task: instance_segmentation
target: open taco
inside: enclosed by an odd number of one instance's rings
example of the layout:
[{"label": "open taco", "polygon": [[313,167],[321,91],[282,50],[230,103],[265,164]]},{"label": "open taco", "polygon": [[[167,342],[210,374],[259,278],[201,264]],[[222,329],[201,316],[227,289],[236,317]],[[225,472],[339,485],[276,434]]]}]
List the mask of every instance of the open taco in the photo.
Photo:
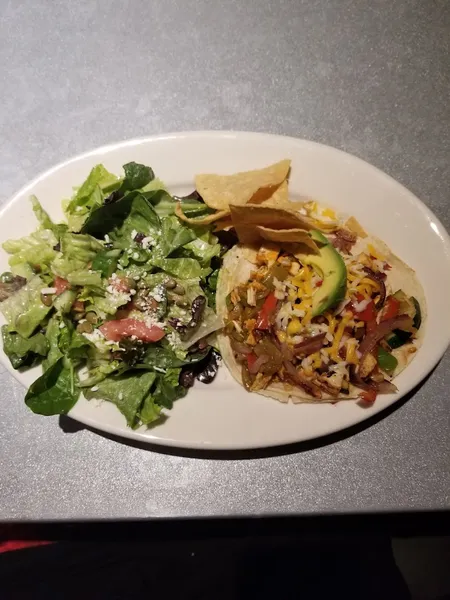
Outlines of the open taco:
[{"label": "open taco", "polygon": [[[241,243],[229,251],[225,258],[217,286],[217,311],[226,324],[218,339],[223,360],[235,379],[248,390],[286,402],[331,402],[359,398],[371,404],[379,394],[395,392],[397,387],[392,381],[413,359],[421,343],[426,315],[424,293],[414,271],[390,251],[382,241],[368,236],[356,220],[350,217],[344,224],[330,209],[319,209],[314,202],[299,208],[307,225],[296,244],[294,230],[290,236],[280,227],[280,235],[254,237],[251,243]],[[304,243],[305,234],[313,241],[313,245]],[[245,224],[241,216],[236,232]]]}]

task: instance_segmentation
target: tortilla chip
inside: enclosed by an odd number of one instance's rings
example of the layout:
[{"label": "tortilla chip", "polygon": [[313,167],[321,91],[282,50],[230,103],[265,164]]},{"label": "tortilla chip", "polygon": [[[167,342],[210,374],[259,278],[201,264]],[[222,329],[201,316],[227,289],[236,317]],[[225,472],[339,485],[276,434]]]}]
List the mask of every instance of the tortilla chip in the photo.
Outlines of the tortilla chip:
[{"label": "tortilla chip", "polygon": [[289,204],[288,187],[288,183],[285,179],[280,185],[274,187],[260,188],[251,198],[248,202],[248,204],[265,204],[269,203],[274,206],[285,205]]},{"label": "tortilla chip", "polygon": [[177,202],[175,209],[175,214],[179,219],[192,225],[207,225],[224,218],[230,214],[229,210],[224,210],[199,218],[189,218],[183,213],[181,203]]},{"label": "tortilla chip", "polygon": [[354,217],[351,217],[345,222],[344,227],[346,228],[353,233],[362,238],[366,238],[367,234],[363,228],[359,223]]},{"label": "tortilla chip", "polygon": [[214,231],[216,232],[233,228],[233,223],[231,219],[230,215],[227,216],[218,220],[214,222]]},{"label": "tortilla chip", "polygon": [[285,181],[289,172],[291,161],[286,159],[262,169],[238,173],[231,175],[199,174],[195,178],[196,189],[208,206],[220,210],[224,210],[232,203],[236,205],[244,205],[248,202],[257,194],[256,201],[261,202],[273,195],[281,183]]},{"label": "tortilla chip", "polygon": [[314,251],[318,251],[318,247],[308,234],[308,232],[302,229],[283,229],[277,230],[268,228],[261,226],[257,226],[256,229],[259,235],[265,240],[272,242],[284,243],[301,244],[307,246]]},{"label": "tortilla chip", "polygon": [[299,229],[308,230],[312,228],[309,222],[300,215],[284,208],[277,208],[269,206],[249,204],[244,206],[230,205],[231,218],[236,229],[242,226],[260,226],[275,229]]}]

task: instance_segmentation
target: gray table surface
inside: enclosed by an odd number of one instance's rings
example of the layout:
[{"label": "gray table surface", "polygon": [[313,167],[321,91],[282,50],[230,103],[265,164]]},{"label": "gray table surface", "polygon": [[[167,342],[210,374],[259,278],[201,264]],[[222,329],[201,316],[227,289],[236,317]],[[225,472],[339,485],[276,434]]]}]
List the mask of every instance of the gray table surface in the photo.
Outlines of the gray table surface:
[{"label": "gray table surface", "polygon": [[[36,174],[75,154],[109,142],[167,131],[198,129],[235,129],[273,132],[312,139],[343,149],[379,166],[418,195],[449,228],[449,44],[450,6],[447,0],[152,0],[107,1],[93,0],[0,0],[0,197],[3,202]],[[71,428],[69,423],[34,415],[23,406],[24,391],[2,368],[0,375],[0,519],[63,519],[329,513],[450,508],[450,438],[449,417],[450,353],[415,395],[390,415],[348,437],[323,446],[309,446],[293,453],[231,460],[175,455],[121,444],[86,429]]]}]

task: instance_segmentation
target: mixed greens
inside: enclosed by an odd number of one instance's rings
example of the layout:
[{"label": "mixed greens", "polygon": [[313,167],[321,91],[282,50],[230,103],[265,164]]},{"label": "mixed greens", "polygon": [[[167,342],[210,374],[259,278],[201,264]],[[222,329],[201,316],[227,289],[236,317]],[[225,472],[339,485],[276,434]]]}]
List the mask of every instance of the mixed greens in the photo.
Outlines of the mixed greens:
[{"label": "mixed greens", "polygon": [[25,400],[33,412],[46,415],[68,413],[82,393],[87,399],[100,398],[115,403],[131,427],[150,424],[159,418],[163,408],[171,408],[175,400],[184,396],[196,377],[208,384],[217,372],[218,356],[210,336],[223,325],[215,312],[215,295],[218,273],[224,248],[208,226],[183,223],[175,214],[176,203],[180,202],[184,214],[191,218],[202,217],[212,212],[196,193],[184,198],[172,197],[150,167],[132,162],[124,165],[124,177],[118,178],[100,165],[94,167],[86,180],[63,205],[67,223],[54,224],[35,196],[30,199],[40,227],[28,237],[4,242],[3,247],[10,255],[10,271],[2,275],[0,281],[0,309],[8,323],[2,327],[3,347],[15,370],[42,364],[44,373],[29,388]]}]

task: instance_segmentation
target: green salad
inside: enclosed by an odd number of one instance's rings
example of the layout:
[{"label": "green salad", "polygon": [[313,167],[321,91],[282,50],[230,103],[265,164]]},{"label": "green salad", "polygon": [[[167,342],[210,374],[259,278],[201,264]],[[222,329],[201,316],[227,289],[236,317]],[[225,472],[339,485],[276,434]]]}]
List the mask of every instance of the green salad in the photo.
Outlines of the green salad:
[{"label": "green salad", "polygon": [[212,381],[217,371],[219,357],[210,336],[223,325],[215,312],[215,289],[222,256],[227,249],[208,226],[197,226],[181,222],[175,214],[176,202],[180,201],[185,215],[195,219],[211,212],[196,192],[184,198],[172,197],[150,167],[132,162],[123,166],[125,176],[118,178],[100,164],[94,167],[86,180],[63,205],[66,223],[54,224],[35,196],[30,199],[39,224],[37,230],[26,238],[4,242],[3,247],[9,254],[10,271],[2,274],[0,284],[0,309],[8,323],[2,327],[3,347],[15,370],[41,364],[44,372],[29,388],[24,401],[32,411],[43,415],[66,414],[75,404],[82,392],[86,399],[99,398],[115,403],[132,428],[157,421],[163,408],[170,409],[175,400],[185,395],[196,377],[206,383]]}]

